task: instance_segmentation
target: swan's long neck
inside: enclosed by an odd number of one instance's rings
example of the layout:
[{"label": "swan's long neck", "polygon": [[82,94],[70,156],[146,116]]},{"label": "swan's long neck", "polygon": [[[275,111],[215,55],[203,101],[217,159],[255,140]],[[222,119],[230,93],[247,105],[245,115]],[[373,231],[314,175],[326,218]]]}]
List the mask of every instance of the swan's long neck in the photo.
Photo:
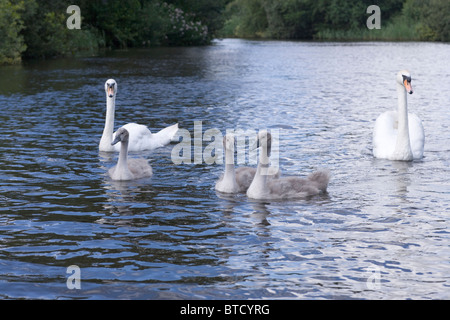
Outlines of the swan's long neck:
[{"label": "swan's long neck", "polygon": [[266,192],[266,184],[268,173],[269,163],[269,159],[267,147],[263,145],[260,151],[259,160],[256,172],[252,182],[247,191],[247,195],[251,197],[258,198]]},{"label": "swan's long neck", "polygon": [[398,159],[407,160],[412,160],[413,158],[410,142],[409,131],[408,118],[407,97],[407,93],[405,89],[402,85],[398,84],[397,83],[398,101],[398,131],[396,145],[394,153],[394,157]]},{"label": "swan's long neck", "polygon": [[107,151],[109,150],[113,152],[114,148],[111,144],[113,135],[114,126],[115,104],[115,96],[110,98],[107,94],[107,102],[106,115],[105,124],[101,140],[100,141],[100,149],[103,151]]}]

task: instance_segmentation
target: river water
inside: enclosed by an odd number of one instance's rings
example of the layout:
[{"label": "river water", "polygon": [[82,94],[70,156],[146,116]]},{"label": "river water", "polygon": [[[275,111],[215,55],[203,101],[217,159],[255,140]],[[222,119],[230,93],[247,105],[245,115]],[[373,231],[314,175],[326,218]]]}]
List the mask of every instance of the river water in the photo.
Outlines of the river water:
[{"label": "river water", "polygon": [[[0,298],[35,299],[450,299],[450,239],[448,218],[450,213],[450,121],[448,89],[450,45],[435,43],[331,43],[237,40],[226,39],[205,47],[159,48],[111,52],[99,57],[31,62],[0,68]],[[104,82],[113,77],[118,83],[116,127],[132,121],[148,125],[152,132],[177,122],[200,148],[193,148],[192,160],[211,143],[202,135],[210,128],[225,134],[226,129],[271,130],[279,134],[279,164],[284,175],[304,175],[318,168],[328,168],[332,175],[327,195],[302,200],[264,202],[250,201],[245,195],[225,196],[215,192],[214,185],[223,170],[223,164],[199,162],[175,164],[172,152],[177,142],[155,151],[129,155],[148,159],[154,170],[153,178],[128,182],[112,182],[105,173],[116,162],[117,154],[99,154],[98,143],[104,126],[105,102]],[[425,158],[409,163],[373,159],[371,152],[371,134],[375,119],[381,113],[396,107],[395,74],[404,67],[411,71],[414,94],[408,96],[409,109],[421,117],[426,133]]]}]

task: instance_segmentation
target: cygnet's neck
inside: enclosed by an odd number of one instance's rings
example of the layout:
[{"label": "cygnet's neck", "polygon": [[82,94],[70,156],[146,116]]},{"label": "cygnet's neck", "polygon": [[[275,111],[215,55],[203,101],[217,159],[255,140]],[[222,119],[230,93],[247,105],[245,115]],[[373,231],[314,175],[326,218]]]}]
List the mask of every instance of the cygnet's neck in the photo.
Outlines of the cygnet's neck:
[{"label": "cygnet's neck", "polygon": [[224,184],[235,187],[237,188],[237,184],[235,175],[234,156],[234,150],[226,149],[225,147],[225,170],[224,175],[222,180]]},{"label": "cygnet's neck", "polygon": [[268,174],[269,162],[269,158],[267,154],[267,150],[268,149],[262,148],[258,163],[256,175],[263,177],[265,181]]},{"label": "cygnet's neck", "polygon": [[115,105],[115,96],[111,97],[110,98],[107,94],[107,104],[106,113],[105,124],[101,140],[100,141],[100,149],[104,151],[111,150],[112,152],[115,148],[111,145],[113,134],[114,127]]},{"label": "cygnet's neck", "polygon": [[121,141],[121,146],[117,165],[116,170],[117,173],[120,173],[121,176],[130,176],[131,174],[130,170],[129,170],[127,161],[128,151],[128,141]]},{"label": "cygnet's neck", "polygon": [[410,144],[409,129],[408,118],[407,97],[407,93],[403,85],[397,84],[398,102],[398,129],[396,145],[394,153],[394,158],[401,160],[412,160],[413,156]]},{"label": "cygnet's neck", "polygon": [[261,148],[259,158],[257,169],[255,175],[251,184],[248,189],[247,194],[251,197],[258,198],[265,193],[265,189],[268,174],[269,164],[269,158],[267,146],[263,145]]}]

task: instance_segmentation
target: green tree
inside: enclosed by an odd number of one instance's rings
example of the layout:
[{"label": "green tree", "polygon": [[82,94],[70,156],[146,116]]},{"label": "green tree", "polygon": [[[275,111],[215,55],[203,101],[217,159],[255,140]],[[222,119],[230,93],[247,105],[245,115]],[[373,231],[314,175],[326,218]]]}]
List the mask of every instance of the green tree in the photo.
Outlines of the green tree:
[{"label": "green tree", "polygon": [[[23,16],[25,27],[22,32],[27,48],[23,55],[25,58],[48,58],[58,56],[65,56],[83,52],[91,54],[95,53],[98,49],[100,42],[99,32],[94,28],[87,24],[82,20],[82,30],[69,30],[66,25],[66,21],[69,16],[66,12],[68,6],[67,1],[61,0],[33,0],[36,5],[34,10],[26,10]],[[82,10],[82,17],[86,11]]]},{"label": "green tree", "polygon": [[240,37],[263,37],[268,26],[267,15],[263,4],[263,0],[235,0],[227,5],[225,12],[226,19],[223,32],[228,33],[233,36]]},{"label": "green tree", "polygon": [[107,1],[94,1],[92,8],[96,14],[96,25],[105,35],[106,41],[106,45],[115,48],[123,48],[137,45],[137,43],[139,32],[139,19],[142,7],[139,0],[130,0],[126,1],[120,0],[109,0]]},{"label": "green tree", "polygon": [[194,13],[194,22],[201,21],[203,25],[207,25],[210,36],[216,35],[217,31],[221,29],[223,25],[224,21],[224,15],[223,15],[226,5],[232,0],[168,0],[165,2],[172,4],[186,12]]},{"label": "green tree", "polygon": [[446,0],[407,0],[404,4],[402,14],[406,22],[410,27],[415,29],[415,31],[421,40],[442,41],[450,41],[450,2]]},{"label": "green tree", "polygon": [[267,14],[268,26],[267,33],[270,37],[275,38],[300,39],[310,39],[314,35],[316,26],[321,20],[322,14],[320,4],[313,0],[296,0],[278,1],[264,0],[264,7]]},{"label": "green tree", "polygon": [[23,1],[0,0],[0,64],[11,64],[21,62],[21,55],[27,48],[23,37],[20,32],[25,28],[24,23],[22,19],[22,15],[26,8],[32,8],[32,0],[27,4]]},{"label": "green tree", "polygon": [[432,0],[431,4],[426,12],[426,22],[430,27],[430,28],[436,32],[436,40],[448,42],[450,41],[450,2],[447,0]]}]

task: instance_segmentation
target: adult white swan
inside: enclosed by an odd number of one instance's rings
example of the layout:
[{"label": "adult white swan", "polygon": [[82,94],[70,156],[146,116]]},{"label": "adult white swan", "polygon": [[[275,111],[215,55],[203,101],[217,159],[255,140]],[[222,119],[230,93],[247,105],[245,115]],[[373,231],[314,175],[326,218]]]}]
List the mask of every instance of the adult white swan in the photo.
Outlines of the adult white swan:
[{"label": "adult white swan", "polygon": [[247,197],[254,199],[266,200],[277,199],[294,199],[303,198],[320,194],[326,192],[330,177],[330,173],[326,170],[320,170],[312,173],[304,179],[296,176],[282,177],[278,179],[267,179],[267,170],[269,165],[269,161],[271,145],[271,134],[264,130],[259,132],[257,141],[261,148],[256,174],[252,182],[247,191]]},{"label": "adult white swan", "polygon": [[110,143],[115,146],[120,141],[120,150],[118,162],[115,166],[109,169],[108,173],[110,177],[114,180],[131,180],[143,178],[152,176],[153,172],[151,167],[145,159],[128,159],[129,132],[123,127],[117,130],[115,139]]},{"label": "adult white swan", "polygon": [[410,161],[414,159],[421,159],[423,156],[425,135],[421,120],[417,115],[408,113],[407,104],[407,93],[412,94],[413,92],[411,85],[411,76],[408,71],[405,70],[398,72],[396,79],[398,99],[398,111],[386,111],[379,116],[376,121],[373,133],[373,153],[374,157],[392,160],[397,160]]},{"label": "adult white swan", "polygon": [[[178,130],[178,124],[173,125],[165,128],[153,135],[150,130],[144,125],[133,123],[129,123],[123,126],[129,133],[129,151],[135,151],[152,150],[169,144]],[[115,109],[115,100],[117,92],[117,84],[115,80],[111,79],[106,81],[105,86],[107,104],[105,125],[99,146],[100,151],[110,152],[119,151],[121,147],[118,145],[112,145],[111,143],[115,138],[116,133],[113,134]]]},{"label": "adult white swan", "polygon": [[[215,190],[224,193],[233,193],[246,192],[254,177],[256,172],[256,168],[250,167],[241,167],[235,168],[234,163],[234,156],[235,136],[231,133],[227,133],[223,139],[223,143],[225,154],[225,170],[223,174],[216,183]],[[278,178],[280,175],[280,168],[270,167],[270,173],[269,178]]]}]

